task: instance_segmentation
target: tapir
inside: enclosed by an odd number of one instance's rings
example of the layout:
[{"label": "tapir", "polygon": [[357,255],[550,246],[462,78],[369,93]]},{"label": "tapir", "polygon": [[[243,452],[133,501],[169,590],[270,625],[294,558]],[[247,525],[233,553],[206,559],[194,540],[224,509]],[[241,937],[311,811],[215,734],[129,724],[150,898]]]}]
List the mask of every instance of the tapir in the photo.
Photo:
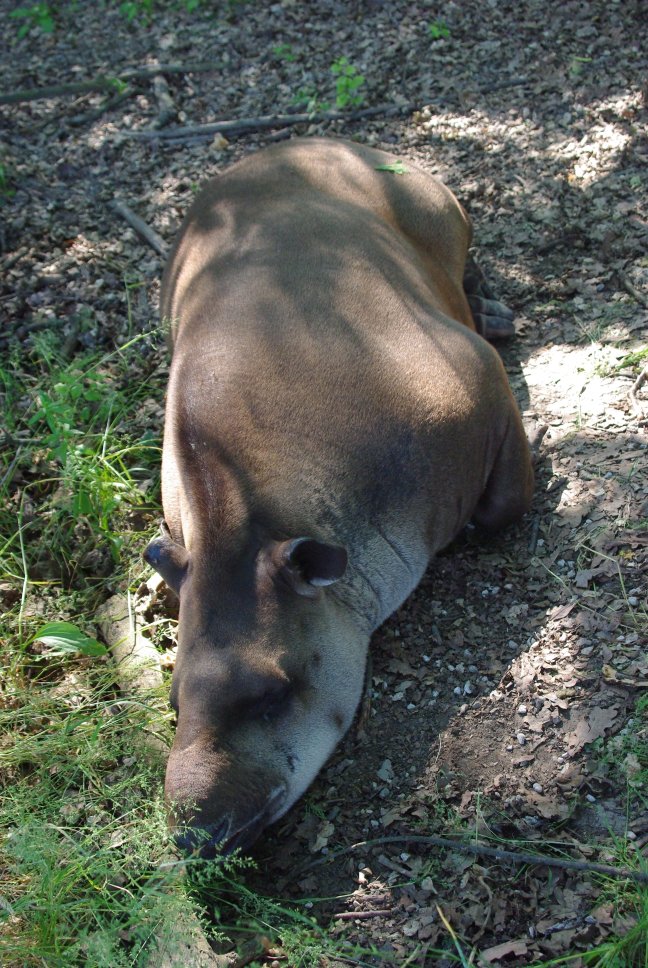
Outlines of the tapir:
[{"label": "tapir", "polygon": [[179,597],[178,648],[170,698],[178,723],[166,773],[166,795],[179,846],[204,853],[245,849],[304,793],[351,724],[362,693],[369,636],[414,590],[430,559],[469,523],[496,530],[519,518],[530,505],[533,483],[531,452],[500,358],[485,337],[510,331],[512,314],[466,268],[472,229],[467,214],[448,188],[415,164],[363,145],[323,137],[285,141],[247,157],[207,183],[184,220],[162,277],[161,312],[170,329],[172,352],[162,454],[163,529],[144,554]]}]

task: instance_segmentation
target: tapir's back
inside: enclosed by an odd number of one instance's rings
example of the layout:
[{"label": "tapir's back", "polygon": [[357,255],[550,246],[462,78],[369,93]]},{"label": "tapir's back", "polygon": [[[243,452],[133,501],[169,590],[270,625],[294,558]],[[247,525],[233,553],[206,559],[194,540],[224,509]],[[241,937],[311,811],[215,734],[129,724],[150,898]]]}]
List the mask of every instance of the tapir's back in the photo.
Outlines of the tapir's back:
[{"label": "tapir's back", "polygon": [[[351,547],[350,558],[379,577],[387,556],[400,558],[402,573],[376,619],[380,620],[415,586],[430,555],[448,542],[473,514],[484,491],[510,420],[519,421],[499,359],[475,330],[461,283],[471,228],[462,209],[446,187],[406,162],[403,175],[394,170],[394,159],[384,153],[340,142],[313,139],[285,144],[253,156],[210,183],[189,212],[163,280],[162,313],[173,324],[174,352],[170,391],[173,420],[167,423],[165,446],[184,467],[165,476],[165,505],[182,503],[170,495],[180,477],[193,480],[194,498],[206,477],[219,480],[210,513],[215,516],[225,488],[222,466],[235,467],[242,515],[254,516],[266,531],[289,534],[315,533]],[[233,512],[231,494],[220,522]],[[178,536],[187,529],[178,521]]]}]

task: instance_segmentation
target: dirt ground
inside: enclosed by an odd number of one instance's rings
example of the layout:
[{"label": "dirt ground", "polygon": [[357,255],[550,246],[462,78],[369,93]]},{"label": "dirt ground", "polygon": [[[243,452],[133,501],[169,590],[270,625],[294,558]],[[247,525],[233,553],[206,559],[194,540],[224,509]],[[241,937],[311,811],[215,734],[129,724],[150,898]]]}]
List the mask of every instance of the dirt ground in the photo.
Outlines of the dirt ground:
[{"label": "dirt ground", "polygon": [[[165,128],[154,128],[161,109],[151,77],[132,78],[126,92],[93,92],[0,105],[0,160],[8,188],[0,209],[2,347],[50,326],[74,347],[110,348],[155,321],[162,259],[117,214],[111,204],[119,197],[169,244],[198,182],[278,137],[318,133],[356,138],[412,159],[448,182],[475,222],[475,251],[497,295],[517,312],[518,336],[501,349],[524,418],[549,424],[538,463],[535,507],[520,525],[487,542],[470,529],[433,563],[418,590],[373,639],[370,704],[306,797],[255,848],[259,869],[247,879],[261,891],[286,898],[330,898],[308,909],[320,919],[333,916],[334,933],[382,951],[391,965],[444,963],[425,953],[449,945],[437,905],[465,945],[477,949],[486,963],[521,965],[592,947],[629,927],[590,872],[512,864],[408,841],[407,834],[433,834],[583,861],[618,863],[620,842],[629,853],[645,850],[648,822],[633,782],[639,767],[623,740],[640,689],[646,687],[646,546],[648,542],[648,390],[629,395],[643,364],[630,357],[646,348],[648,321],[647,105],[645,27],[640,2],[608,2],[349,2],[205,3],[189,14],[180,3],[160,5],[150,20],[127,22],[117,3],[55,6],[55,32],[18,35],[8,15],[16,4],[1,0],[4,46],[0,92],[85,80],[154,64],[186,66],[164,73],[173,105]],[[364,76],[361,107],[415,105],[400,115],[275,127],[234,135],[162,137],[176,126],[294,112],[296,93],[335,105],[335,79],[329,65],[343,56]],[[164,367],[167,361],[143,354],[141,367]],[[154,400],[148,418],[159,422],[162,400]],[[338,849],[369,840],[376,843],[337,854]]]}]

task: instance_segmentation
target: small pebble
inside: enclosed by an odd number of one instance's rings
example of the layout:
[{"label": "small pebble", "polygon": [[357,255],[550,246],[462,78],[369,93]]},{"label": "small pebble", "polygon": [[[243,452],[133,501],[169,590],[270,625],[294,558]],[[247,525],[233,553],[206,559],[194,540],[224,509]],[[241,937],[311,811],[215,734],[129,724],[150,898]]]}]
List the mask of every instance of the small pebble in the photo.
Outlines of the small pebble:
[{"label": "small pebble", "polygon": [[588,794],[587,793],[586,798],[590,803],[595,803],[596,801],[596,796],[595,798],[592,794]]},{"label": "small pebble", "polygon": [[516,736],[518,744],[522,745],[522,746],[526,744],[526,738],[524,734],[520,732],[518,732]]},{"label": "small pebble", "polygon": [[513,746],[510,744],[509,743],[506,747],[506,749],[508,752],[512,752],[513,750]]},{"label": "small pebble", "polygon": [[540,783],[536,782],[534,783],[533,783],[532,787],[535,792],[540,794],[543,793],[543,787]]},{"label": "small pebble", "polygon": [[527,711],[527,706],[523,704],[522,704],[518,706],[518,710],[517,710],[520,715],[526,715]]},{"label": "small pebble", "polygon": [[635,596],[629,596],[628,598],[628,602],[630,606],[634,607],[638,605],[639,601],[637,597]]},{"label": "small pebble", "polygon": [[474,687],[470,681],[466,681],[464,685],[463,690],[464,694],[468,695],[472,695],[474,691]]},{"label": "small pebble", "polygon": [[627,839],[633,841],[637,839],[637,836],[635,832],[631,831],[627,831]]}]

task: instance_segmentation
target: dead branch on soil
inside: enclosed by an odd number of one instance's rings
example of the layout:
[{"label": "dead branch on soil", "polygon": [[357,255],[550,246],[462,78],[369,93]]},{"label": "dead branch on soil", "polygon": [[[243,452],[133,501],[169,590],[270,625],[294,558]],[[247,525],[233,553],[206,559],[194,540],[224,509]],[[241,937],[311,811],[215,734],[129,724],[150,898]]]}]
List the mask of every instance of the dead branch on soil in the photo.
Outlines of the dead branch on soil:
[{"label": "dead branch on soil", "polygon": [[403,113],[411,113],[416,109],[416,105],[409,103],[401,105],[383,105],[351,112],[341,111],[328,111],[311,114],[305,113],[254,117],[172,128],[161,131],[156,129],[147,129],[135,131],[121,130],[115,134],[119,137],[123,137],[147,140],[158,139],[181,141],[188,138],[209,137],[218,133],[236,134],[254,130],[259,130],[308,123],[316,124],[328,121],[342,120],[351,121],[379,116],[387,117]]},{"label": "dead branch on soil", "polygon": [[[144,637],[137,626],[137,619],[130,596],[114,595],[96,613],[96,622],[101,636],[108,646],[116,662],[118,686],[123,693],[136,695],[161,687],[163,680],[159,654],[151,640]],[[168,746],[161,738],[143,729],[139,737],[144,751],[154,754],[155,758],[168,755]]]},{"label": "dead branch on soil", "polygon": [[143,240],[147,242],[160,256],[164,257],[167,253],[167,246],[162,238],[152,229],[122,201],[118,199],[114,199],[112,203],[112,209],[125,220]]},{"label": "dead branch on soil", "polygon": [[601,874],[607,876],[648,884],[648,873],[601,864],[550,857],[498,848],[476,843],[468,844],[442,837],[404,834],[383,837],[359,842],[331,853],[310,863],[299,870],[299,876],[305,872],[351,852],[369,847],[400,843],[422,844],[439,847],[458,852],[488,857],[497,861],[508,861],[517,865],[530,865],[552,867],[567,870]]},{"label": "dead branch on soil", "polygon": [[[645,366],[635,381],[629,392],[629,398],[634,409],[642,418],[645,412],[644,408],[638,397],[638,393],[648,378],[648,367]],[[643,419],[639,421],[642,425],[647,420]]]},{"label": "dead branch on soil", "polygon": [[100,118],[105,113],[113,109],[132,96],[135,92],[135,88],[131,86],[127,86],[124,90],[107,99],[97,108],[67,118],[67,123],[77,127],[85,124],[89,124]]},{"label": "dead branch on soil", "polygon": [[638,290],[636,288],[630,281],[627,275],[621,270],[617,268],[617,275],[622,286],[622,288],[644,308],[648,310],[648,297]]},{"label": "dead branch on soil", "polygon": [[393,908],[384,908],[386,909],[381,909],[362,911],[349,911],[339,912],[333,915],[335,919],[340,921],[355,920],[366,920],[378,917],[382,917],[391,916],[393,913]]},{"label": "dead branch on soil", "polygon": [[76,95],[114,89],[120,87],[122,83],[132,80],[147,79],[160,74],[172,74],[214,71],[219,69],[219,65],[213,62],[181,65],[177,64],[152,64],[145,67],[125,70],[114,76],[101,75],[91,80],[18,90],[13,92],[0,93],[0,105],[17,103],[71,95]]}]

